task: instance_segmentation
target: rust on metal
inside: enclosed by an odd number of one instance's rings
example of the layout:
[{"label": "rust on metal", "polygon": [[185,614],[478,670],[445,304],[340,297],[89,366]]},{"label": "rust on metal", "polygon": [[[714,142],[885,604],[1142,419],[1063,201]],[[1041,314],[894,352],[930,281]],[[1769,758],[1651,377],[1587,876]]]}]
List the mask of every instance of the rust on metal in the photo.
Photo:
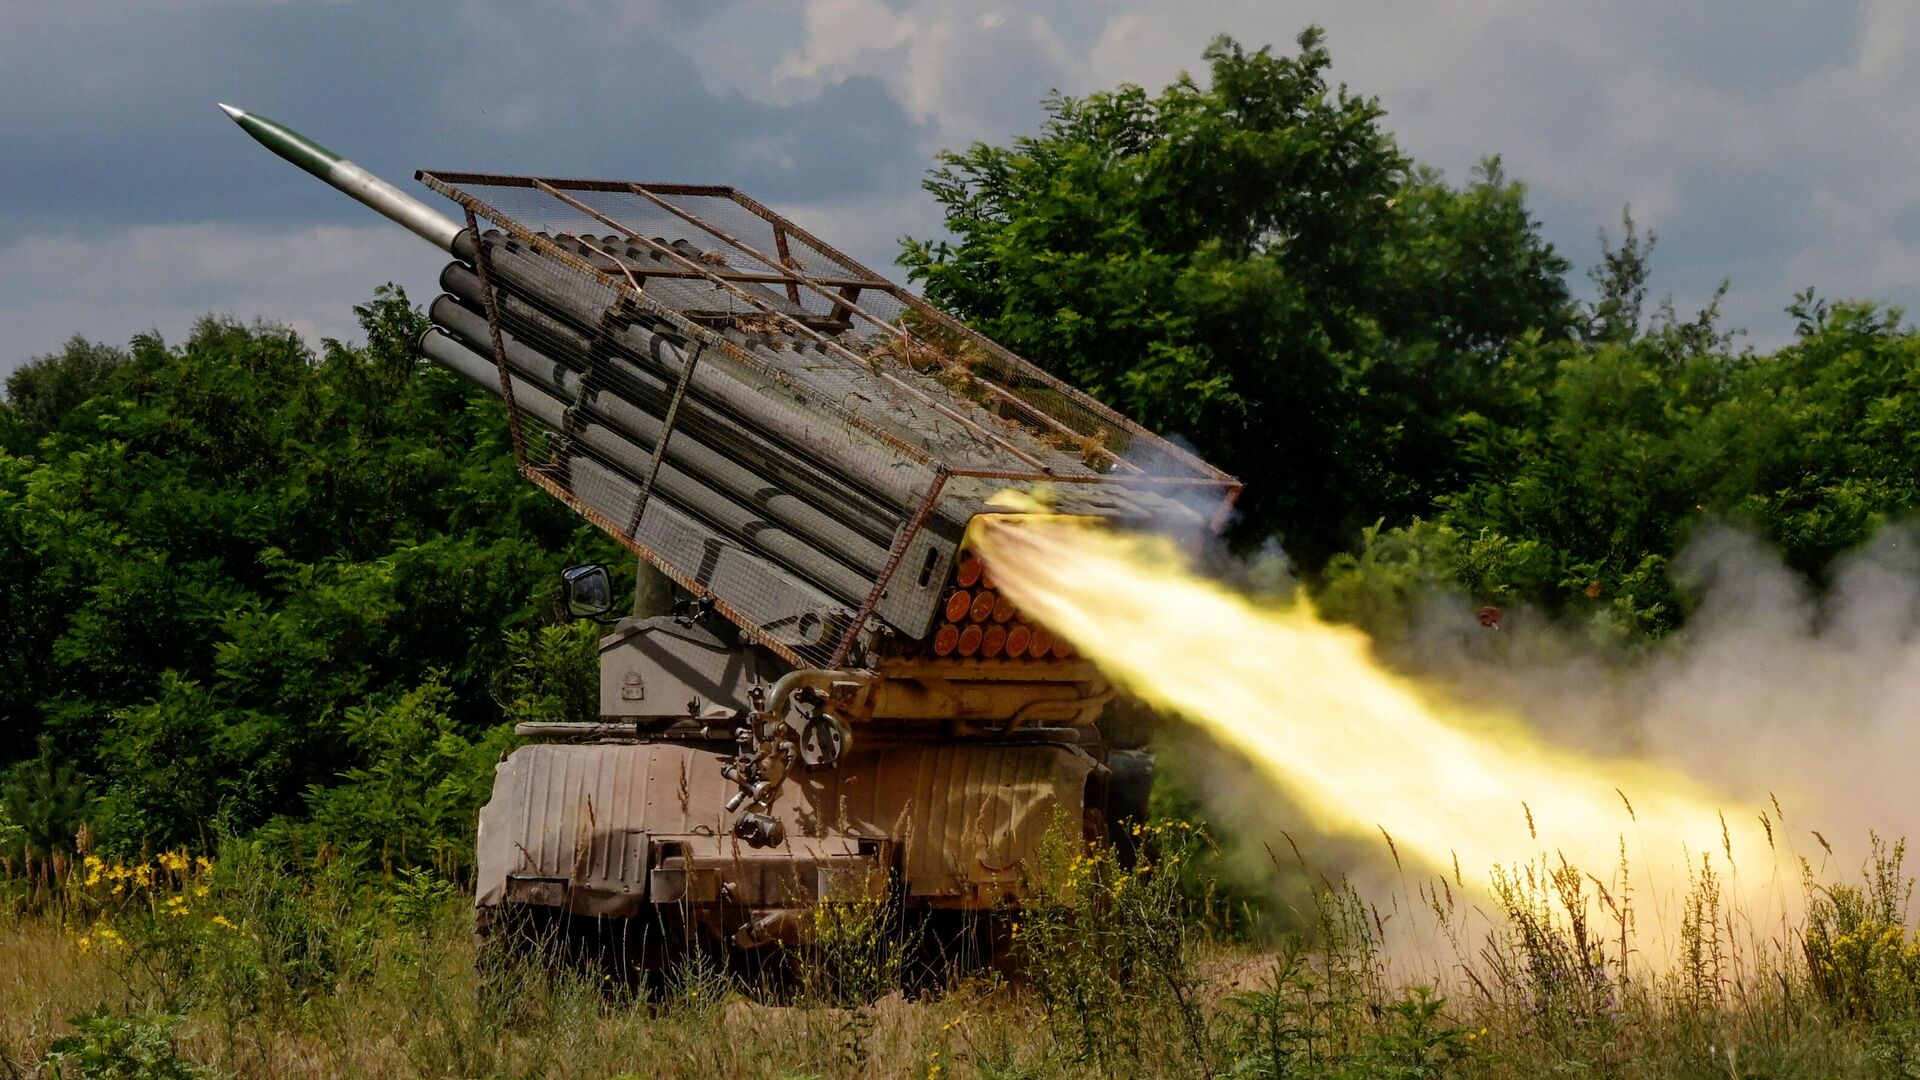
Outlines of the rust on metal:
[{"label": "rust on metal", "polygon": [[[529,230],[486,202],[440,180],[437,174],[423,171],[418,174],[423,183],[497,225],[503,231],[547,256],[616,290],[622,282],[569,253],[551,239]],[[626,302],[673,328],[687,339],[724,351],[731,359],[789,388],[800,389],[792,375],[755,356],[672,308],[654,302],[643,290],[627,294]],[[935,463],[929,452],[829,400],[817,402],[815,406],[921,464]],[[624,184],[610,184],[593,190],[624,190]],[[517,178],[528,182],[516,186],[535,187],[532,178]],[[447,174],[451,176],[478,174]]]},{"label": "rust on metal", "polygon": [[[866,282],[836,283],[817,279],[788,264],[791,257],[784,251],[778,261],[708,221],[650,191],[644,185],[632,184],[629,189],[660,207],[767,265],[778,265],[790,272],[786,282],[794,301],[798,303],[797,288],[803,286],[834,303],[833,320],[844,322],[857,313],[898,340],[913,340],[912,332],[892,321],[883,319],[857,303],[861,288],[877,288],[891,292],[890,284]],[[989,381],[983,380],[975,384],[1000,400],[1022,410],[1059,433],[1076,436],[1082,435],[1064,422]],[[1144,471],[1102,445],[1094,450],[1119,467],[1135,472]],[[785,230],[776,226],[776,239],[782,248],[786,247]],[[838,283],[837,293],[829,287]]]},{"label": "rust on metal", "polygon": [[516,750],[499,765],[491,801],[480,811],[478,907],[532,902],[591,916],[632,918],[652,904],[704,906],[731,931],[745,911],[800,907],[876,894],[891,863],[898,867],[905,896],[933,906],[987,907],[1018,894],[1022,864],[1031,865],[1047,830],[1066,810],[1078,815],[1078,797],[1096,763],[1077,746],[1055,743],[955,743],[910,745],[851,752],[832,770],[795,776],[771,811],[788,827],[783,844],[752,849],[728,836],[725,802],[733,790],[697,745],[664,743],[538,744]]},{"label": "rust on metal", "polygon": [[[956,572],[984,581],[983,567],[954,553],[965,519],[985,510],[995,487],[1053,485],[1061,512],[1147,523],[1189,517],[1195,530],[1224,523],[1239,483],[934,309],[763,205],[727,186],[654,184],[421,171],[420,180],[463,206],[475,239],[477,271],[491,273],[498,236],[574,275],[606,306],[601,329],[587,328],[588,368],[570,396],[576,408],[592,402],[595,348],[634,326],[686,352],[686,365],[716,363],[727,376],[773,393],[805,423],[845,425],[849,454],[872,454],[877,471],[923,466],[936,478],[917,494],[888,490],[885,504],[901,514],[877,573],[864,564],[858,589],[828,589],[857,610],[812,606],[764,627],[742,619],[739,608],[776,612],[751,594],[715,596],[762,573],[745,562],[723,579],[698,566],[667,564],[637,539],[690,378],[670,364],[662,438],[628,468],[638,495],[614,508],[555,467],[529,475],[796,666],[871,663],[904,634],[922,652],[934,646]],[[1050,652],[1029,632],[1025,649],[1009,646],[1014,612],[988,609],[974,624],[1008,625],[990,646],[958,624],[947,655],[993,656],[992,663],[1027,667]],[[481,281],[496,366],[505,372],[495,279]],[[528,469],[520,409],[510,403],[518,460]],[[648,535],[689,559],[679,539]],[[793,574],[797,568],[775,558],[764,565]],[[699,301],[701,281],[720,303]],[[927,581],[936,565],[949,588]],[[501,230],[483,237],[482,220]]]},{"label": "rust on metal", "polygon": [[846,663],[856,638],[872,614],[913,538],[917,535],[936,505],[947,481],[947,473],[942,469],[936,475],[911,518],[901,525],[890,548],[888,557],[872,589],[860,607],[827,667],[838,668]]}]

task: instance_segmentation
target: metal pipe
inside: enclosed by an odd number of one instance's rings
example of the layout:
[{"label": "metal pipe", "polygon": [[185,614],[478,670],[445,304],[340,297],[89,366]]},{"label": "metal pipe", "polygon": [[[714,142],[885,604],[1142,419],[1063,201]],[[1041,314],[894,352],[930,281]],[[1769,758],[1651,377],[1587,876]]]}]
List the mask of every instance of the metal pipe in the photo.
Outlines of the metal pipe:
[{"label": "metal pipe", "polygon": [[[721,492],[700,483],[679,470],[663,467],[658,482],[658,495],[711,524],[704,528],[691,519],[681,526],[710,536],[715,531],[758,552],[850,605],[858,605],[872,586],[872,576],[852,569]],[[647,456],[635,443],[595,417],[575,417],[576,423],[568,424],[568,405],[562,396],[516,372],[513,379],[516,395],[527,393],[527,400],[519,405],[527,415],[555,432],[563,432],[609,466],[626,474],[638,495],[637,478],[647,471]],[[474,349],[438,329],[422,337],[421,349],[433,360],[482,385],[498,375],[498,367]],[[698,552],[689,552],[683,566],[699,566]],[[592,501],[577,481],[575,492]]]},{"label": "metal pipe", "polygon": [[[783,456],[814,463],[842,484],[851,485],[896,513],[885,514],[887,536],[898,525],[898,511],[917,504],[933,481],[933,472],[865,438],[852,426],[825,425],[821,414],[782,404],[787,392],[783,387],[751,385],[714,362],[698,365],[688,391],[697,412],[717,427],[777,444],[777,452],[756,455],[773,465]],[[585,304],[557,302],[566,292],[529,292],[527,285],[547,283],[520,278],[528,260],[516,259],[496,245],[492,265],[506,286],[496,301],[506,323],[524,341],[551,343],[554,351],[586,356],[597,336],[614,347],[662,390],[685,364],[679,341],[635,319],[626,319],[599,335],[603,312],[593,312]],[[456,262],[443,269],[440,286],[472,306],[484,300],[478,280],[471,268]],[[471,252],[471,239],[464,236],[457,248]]]},{"label": "metal pipe", "polygon": [[[683,424],[668,440],[664,468],[691,473],[692,478],[760,510],[784,526],[809,539],[872,578],[887,560],[887,549],[849,529],[846,522],[770,484],[767,477],[748,470],[702,441]],[[595,386],[592,378],[583,380],[578,366],[537,351],[504,331],[501,342],[510,368],[520,376],[534,379],[562,399],[582,403],[576,407],[624,432],[651,452],[666,436],[665,423],[607,381]],[[433,323],[479,353],[490,351],[486,319],[451,296],[441,296],[428,308]]]},{"label": "metal pipe", "polygon": [[[910,442],[896,435],[892,443],[852,422],[835,424],[833,412],[801,404],[809,395],[828,397],[845,391],[819,386],[796,386],[772,377],[759,383],[736,376],[741,366],[702,362],[696,377],[695,390],[706,384],[727,407],[748,408],[756,400],[763,405],[788,406],[787,428],[809,432],[810,450],[824,460],[841,463],[837,470],[849,476],[871,477],[876,490],[897,506],[913,506],[932,479],[931,459],[912,450]],[[677,356],[686,336],[665,320],[627,302],[623,289],[533,250],[522,241],[489,232],[484,238],[494,281],[592,336],[604,336],[646,360],[651,355],[657,364],[664,345]],[[971,437],[956,429],[933,430],[943,424],[944,406],[876,422],[910,426],[919,436],[938,436],[957,446],[972,446]],[[479,241],[464,233],[455,241],[455,256],[470,263],[478,257]],[[802,373],[787,373],[792,382],[805,383]]]}]

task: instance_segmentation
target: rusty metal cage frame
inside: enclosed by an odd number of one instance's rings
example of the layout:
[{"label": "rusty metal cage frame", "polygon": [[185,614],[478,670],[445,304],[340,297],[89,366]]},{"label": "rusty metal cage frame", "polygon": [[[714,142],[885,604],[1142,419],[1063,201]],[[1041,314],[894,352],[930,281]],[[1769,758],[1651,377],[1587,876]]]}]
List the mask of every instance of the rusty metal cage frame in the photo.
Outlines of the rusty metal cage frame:
[{"label": "rusty metal cage frame", "polygon": [[[1225,524],[1242,485],[1197,456],[1148,430],[875,273],[770,208],[729,186],[571,179],[421,169],[418,180],[463,207],[469,232],[478,238],[482,220],[545,257],[614,291],[621,301],[674,328],[691,346],[651,464],[656,474],[672,434],[678,402],[705,350],[721,350],[731,361],[792,389],[795,377],[648,293],[644,282],[654,277],[706,283],[747,304],[787,334],[857,365],[969,432],[978,442],[1029,468],[985,468],[951,463],[833,400],[815,400],[812,406],[931,470],[933,480],[894,536],[878,579],[833,646],[828,667],[845,666],[901,559],[936,507],[950,478],[964,477],[1030,484],[1087,484],[1213,492],[1208,524],[1215,532]],[[966,414],[981,403],[957,394],[945,400],[886,372],[880,365],[745,286],[782,292],[798,308],[804,295],[821,296],[850,327],[857,317],[909,347],[925,343],[927,331],[876,315],[861,300],[868,292],[881,294],[925,327],[963,343],[998,366],[1000,379],[967,378],[1029,432],[1063,438],[1084,449],[1087,470],[1062,473],[1031,453],[992,424]],[[551,468],[529,461],[521,410],[516,407],[486,244],[475,244],[475,269],[484,295],[489,337],[519,472],[738,625],[756,634],[760,628],[635,536],[654,477],[645,477],[630,522],[622,524],[585,502]],[[621,272],[611,273],[480,197],[469,188],[524,189],[614,231],[672,266],[633,267],[615,251],[595,247],[591,252]],[[763,270],[737,270],[728,260],[698,261],[580,199],[586,193],[610,193],[644,200]],[[685,205],[688,199],[723,199],[765,223],[774,240],[774,252],[763,251]],[[768,639],[762,642],[797,666],[810,666],[799,653]],[[812,273],[795,248],[842,272]],[[1093,430],[1077,430],[1063,413],[1092,419]],[[1035,389],[1058,402],[1052,407],[1030,395]],[[1108,445],[1117,436],[1132,455]]]}]

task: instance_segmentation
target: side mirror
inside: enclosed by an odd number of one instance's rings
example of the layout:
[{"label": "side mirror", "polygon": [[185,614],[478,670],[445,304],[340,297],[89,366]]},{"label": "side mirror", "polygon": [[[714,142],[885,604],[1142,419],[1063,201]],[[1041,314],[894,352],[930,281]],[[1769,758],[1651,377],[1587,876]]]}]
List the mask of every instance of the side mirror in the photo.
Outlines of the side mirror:
[{"label": "side mirror", "polygon": [[568,616],[574,619],[591,619],[599,621],[613,608],[613,593],[608,568],[603,564],[594,563],[571,566],[562,571],[562,600]]}]

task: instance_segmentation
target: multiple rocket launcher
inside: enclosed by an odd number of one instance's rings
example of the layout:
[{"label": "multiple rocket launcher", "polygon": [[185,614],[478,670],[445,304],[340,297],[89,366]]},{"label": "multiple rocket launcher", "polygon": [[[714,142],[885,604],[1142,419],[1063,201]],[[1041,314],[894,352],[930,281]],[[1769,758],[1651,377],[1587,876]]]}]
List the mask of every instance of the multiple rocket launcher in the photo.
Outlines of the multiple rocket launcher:
[{"label": "multiple rocket launcher", "polygon": [[[990,570],[961,550],[967,522],[1008,486],[1042,493],[1057,511],[1200,532],[1217,525],[1239,484],[962,327],[732,189],[421,172],[420,178],[467,209],[466,227],[284,126],[223,104],[224,111],[264,146],[451,254],[421,347],[427,358],[508,400],[522,470],[796,666],[870,666],[883,655],[1025,661],[1072,657],[1071,648],[1024,620],[991,587]],[[713,208],[734,213],[721,229]],[[512,216],[494,207],[517,199]]]}]

